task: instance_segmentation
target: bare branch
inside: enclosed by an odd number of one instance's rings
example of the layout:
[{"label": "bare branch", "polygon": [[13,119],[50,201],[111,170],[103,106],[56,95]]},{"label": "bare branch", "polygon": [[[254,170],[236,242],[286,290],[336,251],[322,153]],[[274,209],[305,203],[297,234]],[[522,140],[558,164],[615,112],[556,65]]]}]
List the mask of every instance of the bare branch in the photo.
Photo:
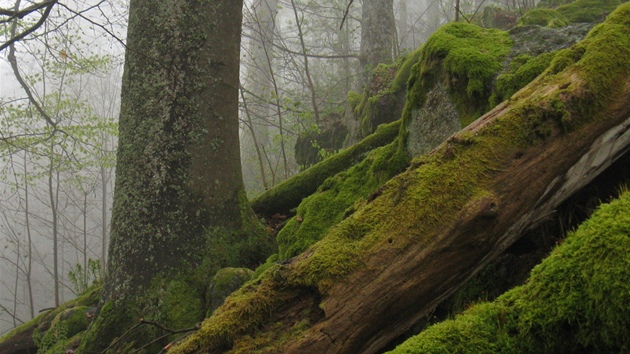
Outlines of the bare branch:
[{"label": "bare branch", "polygon": [[349,12],[351,6],[353,2],[353,0],[350,0],[343,15],[341,24],[339,30],[342,30],[344,24]]},{"label": "bare branch", "polygon": [[[0,46],[0,51],[1,51],[10,46],[16,42],[24,38],[42,26],[50,14],[55,4],[57,4],[58,0],[51,0],[38,4],[41,6],[29,12],[30,13],[43,8],[44,10],[39,20],[32,26],[28,28],[24,31],[18,34],[13,34],[16,32],[13,31],[11,38],[1,45]],[[16,20],[22,17],[18,16],[12,16],[11,19]],[[5,11],[5,9],[0,9],[0,11]],[[14,10],[18,13],[22,11]],[[2,22],[8,22],[6,20]],[[14,23],[14,29],[16,26]]]},{"label": "bare branch", "polygon": [[48,0],[40,3],[35,3],[28,7],[21,10],[17,9],[12,10],[10,9],[0,8],[0,16],[9,16],[9,18],[5,20],[0,21],[0,23],[5,23],[17,18],[22,19],[28,15],[38,10],[46,7],[52,5],[59,0]]}]

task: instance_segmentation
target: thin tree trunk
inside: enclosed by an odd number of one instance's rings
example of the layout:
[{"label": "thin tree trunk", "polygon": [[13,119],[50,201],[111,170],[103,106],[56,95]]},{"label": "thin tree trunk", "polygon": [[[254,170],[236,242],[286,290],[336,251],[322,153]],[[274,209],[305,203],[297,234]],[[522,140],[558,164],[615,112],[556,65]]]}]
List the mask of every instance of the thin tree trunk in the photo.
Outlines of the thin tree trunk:
[{"label": "thin tree trunk", "polygon": [[[274,72],[272,66],[272,56],[268,47],[264,40],[261,44],[265,54],[266,62],[269,72],[274,91],[274,99],[277,101],[275,106],[278,117],[278,126],[280,137],[280,144],[282,157],[284,168],[284,179],[288,179],[289,175],[288,162],[285,145],[286,144],[284,135],[282,107],[280,100],[280,94],[278,86]],[[275,177],[274,181],[273,186],[275,183]]]},{"label": "thin tree trunk", "polygon": [[53,251],[53,270],[54,292],[54,302],[56,308],[60,303],[59,288],[59,269],[58,231],[58,223],[56,203],[55,192],[53,186],[54,158],[54,145],[50,145],[51,152],[49,164],[48,177],[48,190],[51,213],[52,221],[51,219],[52,227]]},{"label": "thin tree trunk", "polygon": [[246,125],[250,131],[258,160],[258,163],[260,170],[262,182],[265,189],[269,188],[266,178],[265,170],[263,161],[262,156],[253,123],[249,109],[247,103],[247,101],[244,95],[242,88],[239,90],[243,104],[244,109],[247,120],[247,124]]},{"label": "thin tree trunk", "polygon": [[298,32],[303,57],[305,74],[310,93],[311,103],[312,104],[315,122],[317,125],[320,122],[319,111],[317,103],[316,90],[312,78],[310,71],[307,53],[301,23],[294,0],[291,0],[291,2]]},{"label": "thin tree trunk", "polygon": [[102,279],[106,271],[106,263],[107,241],[107,235],[108,225],[107,214],[108,180],[105,166],[101,164],[100,170],[100,174],[102,186],[101,193],[101,254],[100,256],[101,274]]},{"label": "thin tree trunk", "polygon": [[30,225],[29,191],[27,173],[28,175],[27,167],[26,152],[23,157],[24,171],[25,205],[24,213],[25,215],[25,226],[27,235],[28,251],[26,275],[26,279],[29,302],[30,318],[34,318],[35,314],[33,300],[33,294],[31,274],[32,274],[32,264],[33,252],[32,237]]}]

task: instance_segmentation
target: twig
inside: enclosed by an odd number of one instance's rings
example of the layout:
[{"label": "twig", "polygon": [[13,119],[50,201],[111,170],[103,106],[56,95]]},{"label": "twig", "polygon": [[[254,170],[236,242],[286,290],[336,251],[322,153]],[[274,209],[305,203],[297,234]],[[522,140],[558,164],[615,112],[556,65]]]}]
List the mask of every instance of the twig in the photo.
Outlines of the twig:
[{"label": "twig", "polygon": [[[6,48],[12,44],[22,39],[42,26],[45,21],[48,17],[54,6],[57,2],[57,0],[51,0],[39,5],[43,6],[36,9],[43,8],[45,9],[40,19],[32,26],[23,32],[17,35],[14,35],[8,40],[0,46],[0,51]],[[20,18],[14,16],[15,19]]]},{"label": "twig", "polygon": [[[175,334],[192,332],[200,329],[200,325],[198,324],[193,327],[179,330],[175,331],[171,331],[157,324],[154,324],[157,326],[161,328],[170,332],[170,333],[163,335],[144,345],[133,352],[131,353],[138,353],[142,350],[163,339]],[[172,342],[168,344],[172,344]]]},{"label": "twig", "polygon": [[141,318],[138,323],[137,323],[124,333],[100,353],[102,354],[106,353],[106,352],[117,344],[133,330],[138,327],[144,323],[144,319],[142,318]]},{"label": "twig", "polygon": [[347,17],[351,6],[354,0],[350,0],[347,6],[343,16],[341,24],[339,30],[342,30],[344,23]]}]

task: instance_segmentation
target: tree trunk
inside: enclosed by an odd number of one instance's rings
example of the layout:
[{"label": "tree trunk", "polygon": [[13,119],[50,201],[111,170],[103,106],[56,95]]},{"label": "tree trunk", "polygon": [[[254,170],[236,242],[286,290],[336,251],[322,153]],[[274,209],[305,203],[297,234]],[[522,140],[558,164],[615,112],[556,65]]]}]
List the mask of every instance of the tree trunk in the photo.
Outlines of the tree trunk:
[{"label": "tree trunk", "polygon": [[[528,86],[428,154],[413,161],[409,169],[391,180],[375,195],[331,230],[322,240],[300,255],[283,264],[271,265],[254,285],[244,288],[216,311],[188,341],[177,347],[174,353],[217,352],[227,347],[242,348],[283,335],[284,344],[269,342],[265,347],[284,353],[376,353],[422,318],[518,239],[523,233],[551,215],[562,202],[588,183],[630,149],[630,50],[626,44],[630,37],[627,19],[630,6],[609,15],[607,22],[591,32],[585,41],[561,54],[575,64],[566,68],[554,65]],[[306,329],[299,330],[295,323],[308,324]]]},{"label": "tree trunk", "polygon": [[241,226],[239,203],[239,195],[243,190],[239,156],[237,112],[241,1],[212,1],[200,2],[135,0],[131,2],[125,70],[123,78],[119,143],[113,212],[108,278],[104,297],[109,298],[125,293],[127,289],[145,285],[159,272],[178,272],[183,263],[197,264],[201,261],[199,249],[205,246],[204,228],[211,227],[237,228]]},{"label": "tree trunk", "polygon": [[364,78],[365,83],[370,70],[374,69],[379,63],[389,63],[392,61],[393,49],[395,42],[395,33],[396,27],[393,8],[393,0],[363,0],[362,16],[361,35],[360,58],[361,65],[365,71]]},{"label": "tree trunk", "polygon": [[[190,317],[160,314],[164,307],[155,308],[150,302],[162,293],[171,294],[169,286],[192,277],[203,261],[211,262],[211,243],[218,238],[233,235],[252,236],[243,230],[254,221],[252,211],[246,205],[240,162],[238,132],[238,88],[242,1],[232,0],[194,1],[172,0],[132,0],[130,4],[126,57],[121,96],[120,131],[107,275],[102,297],[109,316],[101,316],[85,342],[86,352],[102,348],[140,318],[160,318],[166,327],[189,326],[203,318],[204,309],[194,308]],[[202,303],[203,289],[181,291],[186,298],[180,306]],[[128,340],[144,341],[134,334]]]}]

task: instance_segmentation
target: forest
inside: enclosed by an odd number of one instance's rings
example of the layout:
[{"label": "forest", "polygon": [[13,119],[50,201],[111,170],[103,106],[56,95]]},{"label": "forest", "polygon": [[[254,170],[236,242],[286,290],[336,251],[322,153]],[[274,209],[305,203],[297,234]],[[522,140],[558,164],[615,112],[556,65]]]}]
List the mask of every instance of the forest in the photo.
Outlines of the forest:
[{"label": "forest", "polygon": [[0,15],[0,353],[621,353],[630,351],[630,193],[630,4],[622,0],[163,0],[1,1]]}]

